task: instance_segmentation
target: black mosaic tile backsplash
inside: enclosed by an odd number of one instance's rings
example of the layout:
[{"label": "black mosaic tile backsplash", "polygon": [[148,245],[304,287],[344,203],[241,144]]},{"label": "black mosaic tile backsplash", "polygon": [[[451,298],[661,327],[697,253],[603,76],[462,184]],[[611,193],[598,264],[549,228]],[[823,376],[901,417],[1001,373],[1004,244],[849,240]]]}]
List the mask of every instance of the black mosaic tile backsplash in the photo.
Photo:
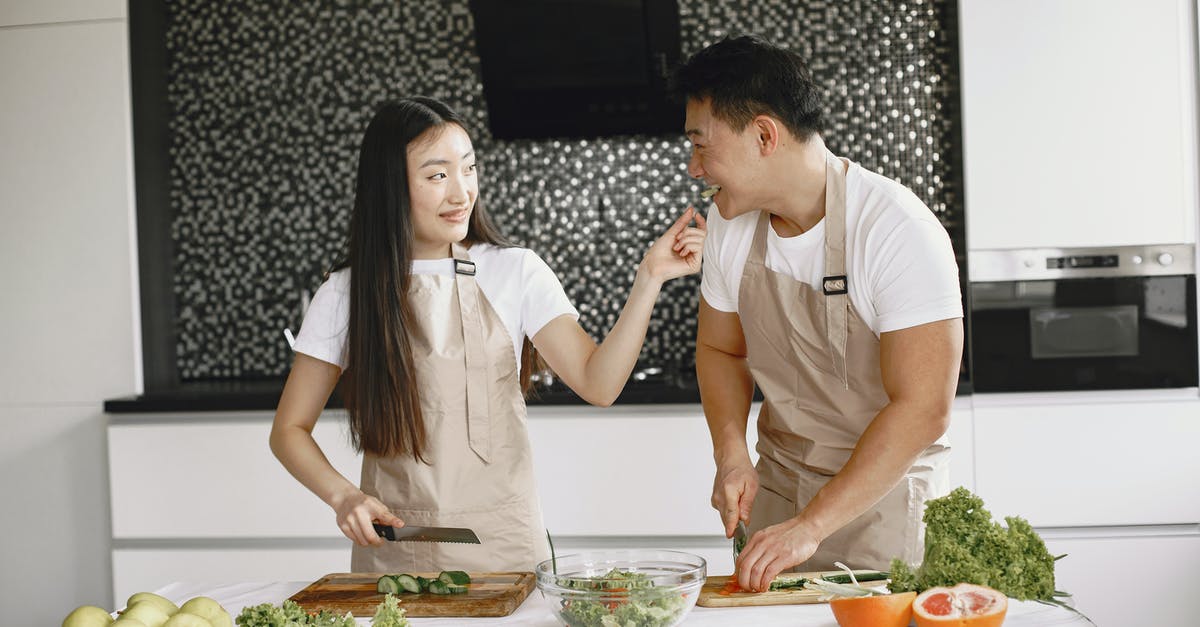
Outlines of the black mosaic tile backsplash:
[{"label": "black mosaic tile backsplash", "polygon": [[[422,93],[448,101],[469,119],[481,167],[481,195],[503,230],[514,240],[537,251],[554,268],[582,315],[581,324],[597,339],[616,321],[644,248],[687,204],[698,201],[700,186],[685,174],[689,148],[682,135],[616,137],[585,141],[496,141],[489,136],[467,0],[374,0],[365,2],[209,0],[169,0],[167,34],[170,123],[170,193],[173,222],[178,367],[183,381],[283,375],[292,359],[281,330],[299,327],[302,308],[342,248],[350,212],[358,143],[375,104],[389,98]],[[727,34],[753,32],[805,54],[825,89],[829,123],[825,137],[833,150],[912,187],[953,232],[960,231],[962,209],[957,118],[958,87],[955,1],[951,0],[892,2],[861,0],[679,0],[685,56]],[[699,279],[693,277],[668,284],[660,298],[643,352],[641,367],[660,367],[690,380]]]}]

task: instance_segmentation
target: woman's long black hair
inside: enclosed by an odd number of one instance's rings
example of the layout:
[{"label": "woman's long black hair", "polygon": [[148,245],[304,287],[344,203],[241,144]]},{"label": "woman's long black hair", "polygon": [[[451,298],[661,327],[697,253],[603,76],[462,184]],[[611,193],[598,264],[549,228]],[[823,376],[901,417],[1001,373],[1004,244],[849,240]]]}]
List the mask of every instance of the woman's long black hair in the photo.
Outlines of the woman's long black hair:
[{"label": "woman's long black hair", "polygon": [[[410,143],[432,129],[435,133],[452,124],[467,130],[464,120],[444,103],[427,97],[411,97],[383,104],[376,111],[365,132],[360,149],[353,208],[345,257],[334,269],[350,267],[350,304],[348,336],[348,364],[341,384],[348,415],[354,447],[381,456],[409,455],[424,462],[427,434],[418,397],[416,369],[409,332],[417,317],[408,298],[414,238],[408,181],[407,154]],[[487,243],[509,247],[477,198],[464,244]],[[521,387],[527,393],[537,356],[528,340],[522,354]]]}]

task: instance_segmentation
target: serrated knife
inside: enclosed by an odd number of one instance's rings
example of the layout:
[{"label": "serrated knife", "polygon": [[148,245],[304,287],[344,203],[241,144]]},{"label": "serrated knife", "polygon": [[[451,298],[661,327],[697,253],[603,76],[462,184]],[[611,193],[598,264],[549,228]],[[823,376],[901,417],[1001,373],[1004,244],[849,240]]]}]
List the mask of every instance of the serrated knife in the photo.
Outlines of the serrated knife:
[{"label": "serrated knife", "polygon": [[463,528],[406,526],[402,527],[395,527],[374,523],[373,527],[379,536],[390,541],[441,542],[480,544],[478,537],[471,529]]}]

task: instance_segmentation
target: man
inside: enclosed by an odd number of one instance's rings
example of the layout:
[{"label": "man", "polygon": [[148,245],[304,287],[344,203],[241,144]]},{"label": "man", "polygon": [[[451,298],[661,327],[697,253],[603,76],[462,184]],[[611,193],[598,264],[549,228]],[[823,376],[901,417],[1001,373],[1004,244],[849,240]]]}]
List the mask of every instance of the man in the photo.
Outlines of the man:
[{"label": "man", "polygon": [[[738,581],[743,588],[762,591],[784,569],[826,570],[839,560],[853,568],[886,569],[892,556],[916,562],[921,556],[923,503],[947,491],[945,432],[956,387],[963,340],[961,299],[956,263],[947,232],[914,193],[895,182],[830,153],[820,136],[822,117],[819,90],[800,56],[755,37],[722,40],[692,56],[676,73],[676,89],[687,101],[686,133],[694,146],[688,173],[717,188],[704,255],[696,359],[703,406],[713,442],[716,471],[712,500],[730,537],[741,518],[753,533],[737,561]],[[745,439],[748,415],[755,383],[765,397],[758,419],[758,464],[752,466]]]}]

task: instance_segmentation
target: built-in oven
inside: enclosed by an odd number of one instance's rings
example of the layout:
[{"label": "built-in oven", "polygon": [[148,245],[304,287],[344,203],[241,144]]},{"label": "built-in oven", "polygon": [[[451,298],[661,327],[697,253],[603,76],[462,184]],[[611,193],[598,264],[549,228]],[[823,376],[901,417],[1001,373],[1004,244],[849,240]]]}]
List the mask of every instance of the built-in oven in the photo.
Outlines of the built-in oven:
[{"label": "built-in oven", "polygon": [[1182,388],[1198,386],[1197,308],[1194,247],[1190,244],[1099,249],[1045,249],[973,251],[969,254],[971,384],[976,392],[1013,392],[1079,390]]}]

